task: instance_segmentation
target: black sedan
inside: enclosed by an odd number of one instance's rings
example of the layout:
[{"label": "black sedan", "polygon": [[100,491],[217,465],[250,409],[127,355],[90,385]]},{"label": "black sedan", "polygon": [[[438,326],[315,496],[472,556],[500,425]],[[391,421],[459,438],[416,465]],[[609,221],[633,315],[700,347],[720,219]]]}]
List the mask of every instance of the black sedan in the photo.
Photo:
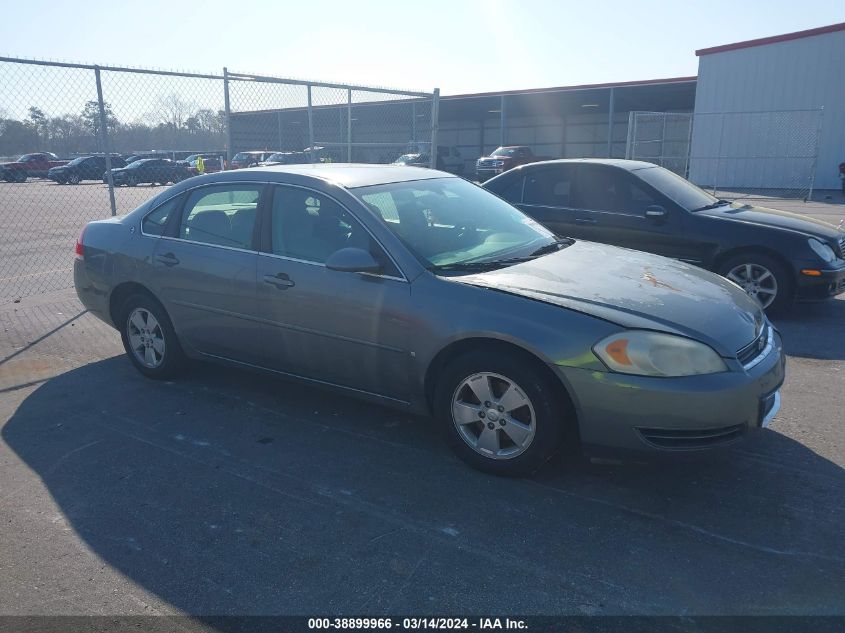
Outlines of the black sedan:
[{"label": "black sedan", "polygon": [[[190,172],[183,166],[171,160],[158,158],[136,160],[125,167],[111,170],[115,186],[126,185],[131,187],[142,183],[159,184],[164,185],[179,182],[190,176]],[[103,174],[103,181],[107,183],[107,174]]]},{"label": "black sedan", "polygon": [[[647,162],[620,160],[583,159],[550,161],[522,166],[485,182],[484,187],[509,201],[558,234],[645,251],[690,262],[716,272],[735,282],[771,313],[786,309],[796,300],[820,300],[845,292],[845,233],[830,224],[802,215],[718,199],[670,171]],[[644,277],[644,283],[662,284],[658,276]]]},{"label": "black sedan", "polygon": [[[77,184],[85,180],[100,180],[106,165],[105,157],[95,155],[77,158],[64,165],[51,168],[47,173],[47,178],[59,184]],[[126,164],[122,157],[115,155],[110,158],[112,168],[123,168]]]}]

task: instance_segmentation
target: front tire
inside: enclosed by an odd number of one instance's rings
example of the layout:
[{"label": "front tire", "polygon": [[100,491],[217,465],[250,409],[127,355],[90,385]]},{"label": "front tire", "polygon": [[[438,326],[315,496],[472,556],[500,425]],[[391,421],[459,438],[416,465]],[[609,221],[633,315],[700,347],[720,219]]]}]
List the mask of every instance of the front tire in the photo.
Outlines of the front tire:
[{"label": "front tire", "polygon": [[557,452],[565,438],[569,439],[573,449],[577,443],[577,424],[572,410],[558,385],[533,363],[512,353],[479,350],[465,354],[449,362],[439,379],[434,394],[434,414],[452,448],[460,458],[477,469],[497,475],[524,476],[536,472]]},{"label": "front tire", "polygon": [[131,175],[127,177],[126,184],[126,185],[130,187],[134,187],[138,185],[138,180],[136,176],[132,175]]},{"label": "front tire", "polygon": [[776,314],[785,312],[791,307],[794,301],[794,284],[787,268],[777,260],[765,254],[753,252],[746,252],[733,256],[721,264],[717,272],[742,287],[751,298],[755,299],[762,308],[769,314]]},{"label": "front tire", "polygon": [[80,184],[80,178],[78,174],[73,174],[68,177],[67,181],[69,184],[76,185]]},{"label": "front tire", "polygon": [[184,367],[185,357],[167,313],[158,301],[146,294],[136,294],[130,296],[124,303],[119,313],[118,320],[123,344],[126,352],[136,369],[149,378],[162,379],[174,376]]}]

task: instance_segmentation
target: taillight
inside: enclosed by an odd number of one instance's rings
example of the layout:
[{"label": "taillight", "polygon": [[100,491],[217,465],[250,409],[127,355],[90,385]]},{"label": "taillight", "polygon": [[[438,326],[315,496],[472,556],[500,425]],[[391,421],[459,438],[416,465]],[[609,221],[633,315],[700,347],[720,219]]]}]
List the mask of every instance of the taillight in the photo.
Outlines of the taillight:
[{"label": "taillight", "polygon": [[83,259],[84,255],[84,251],[83,238],[87,225],[81,229],[81,230],[77,239],[75,247],[75,257],[78,259]]}]

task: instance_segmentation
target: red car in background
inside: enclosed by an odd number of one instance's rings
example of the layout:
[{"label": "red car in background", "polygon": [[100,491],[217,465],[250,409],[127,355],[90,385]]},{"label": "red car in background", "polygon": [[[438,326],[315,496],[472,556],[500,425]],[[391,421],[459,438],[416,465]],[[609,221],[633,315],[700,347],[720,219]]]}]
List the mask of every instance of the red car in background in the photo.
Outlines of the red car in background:
[{"label": "red car in background", "polygon": [[17,161],[0,164],[0,177],[8,182],[25,182],[29,176],[36,177],[46,178],[49,170],[54,167],[62,166],[70,162],[66,160],[59,160],[55,154],[48,152],[39,152],[22,155]]},{"label": "red car in background", "polygon": [[534,155],[532,149],[527,146],[504,146],[498,148],[488,156],[479,158],[476,163],[476,171],[477,179],[482,182],[518,166],[539,161],[550,160],[550,157]]},{"label": "red car in background", "polygon": [[265,150],[259,151],[251,151],[239,152],[233,157],[230,165],[230,169],[237,169],[256,166],[260,163],[268,160],[272,154],[279,153],[275,151]]}]

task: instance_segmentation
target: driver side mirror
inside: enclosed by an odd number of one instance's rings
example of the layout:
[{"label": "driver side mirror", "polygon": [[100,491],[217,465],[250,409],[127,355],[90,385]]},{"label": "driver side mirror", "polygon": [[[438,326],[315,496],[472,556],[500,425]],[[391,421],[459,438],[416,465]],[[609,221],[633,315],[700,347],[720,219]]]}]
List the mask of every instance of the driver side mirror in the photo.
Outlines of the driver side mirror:
[{"label": "driver side mirror", "polygon": [[649,205],[645,210],[645,214],[644,214],[646,218],[659,223],[665,221],[668,216],[668,213],[664,207],[657,205]]},{"label": "driver side mirror", "polygon": [[328,258],[325,263],[327,269],[343,272],[374,273],[380,272],[382,268],[370,252],[359,248],[350,247],[346,247],[332,253]]}]

